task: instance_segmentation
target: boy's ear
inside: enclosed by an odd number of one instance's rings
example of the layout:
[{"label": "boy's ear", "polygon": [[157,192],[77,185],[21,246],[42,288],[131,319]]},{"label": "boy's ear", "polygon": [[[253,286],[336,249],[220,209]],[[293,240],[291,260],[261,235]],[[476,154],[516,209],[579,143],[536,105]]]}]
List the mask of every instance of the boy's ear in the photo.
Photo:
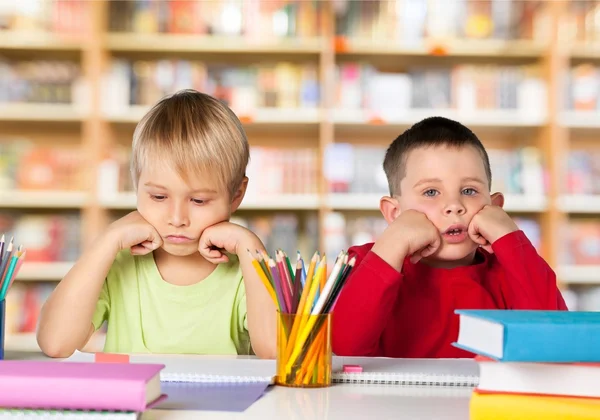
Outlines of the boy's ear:
[{"label": "boy's ear", "polygon": [[503,208],[505,200],[503,194],[499,192],[492,194],[491,198],[492,204],[492,205],[497,206],[501,208]]},{"label": "boy's ear", "polygon": [[234,194],[232,198],[231,211],[231,213],[235,212],[239,207],[245,195],[248,183],[248,178],[245,176],[242,181],[239,188],[237,190]]},{"label": "boy's ear", "polygon": [[393,197],[385,196],[380,199],[380,210],[385,220],[390,224],[397,218],[401,211],[399,203],[397,199]]}]

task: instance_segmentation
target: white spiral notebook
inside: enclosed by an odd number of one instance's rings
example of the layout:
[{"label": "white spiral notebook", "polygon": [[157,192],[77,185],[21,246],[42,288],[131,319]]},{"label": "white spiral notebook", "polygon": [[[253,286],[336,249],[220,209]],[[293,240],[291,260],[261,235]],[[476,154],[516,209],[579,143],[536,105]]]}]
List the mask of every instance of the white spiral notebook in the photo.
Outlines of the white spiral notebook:
[{"label": "white spiral notebook", "polygon": [[[341,357],[333,356],[332,379],[333,383],[409,386],[446,387],[476,387],[479,380],[479,367],[473,359],[401,359],[383,358]],[[232,357],[228,356],[215,356],[140,354],[134,354],[129,357],[131,363],[158,363],[165,364],[165,368],[161,371],[161,381],[196,382],[273,382],[276,374],[276,362],[272,360],[261,360],[253,357],[243,356]],[[65,361],[94,361],[94,354],[78,352]],[[360,365],[364,370],[360,373],[343,373],[343,365]]]},{"label": "white spiral notebook", "polygon": [[138,420],[141,413],[131,412],[86,411],[84,410],[37,410],[15,409],[0,409],[0,419],[39,420],[57,420],[61,419],[70,420]]}]

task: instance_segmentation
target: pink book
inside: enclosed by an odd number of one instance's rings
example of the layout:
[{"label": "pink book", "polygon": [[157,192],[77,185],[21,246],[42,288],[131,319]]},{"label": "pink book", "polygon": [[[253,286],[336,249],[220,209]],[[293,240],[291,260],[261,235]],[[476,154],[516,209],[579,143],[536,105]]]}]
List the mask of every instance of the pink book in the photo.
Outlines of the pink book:
[{"label": "pink book", "polygon": [[125,411],[141,412],[163,400],[167,396],[161,395],[160,372],[165,366],[161,364],[119,364],[40,361],[0,361],[0,407],[7,408],[34,409],[55,409]]}]

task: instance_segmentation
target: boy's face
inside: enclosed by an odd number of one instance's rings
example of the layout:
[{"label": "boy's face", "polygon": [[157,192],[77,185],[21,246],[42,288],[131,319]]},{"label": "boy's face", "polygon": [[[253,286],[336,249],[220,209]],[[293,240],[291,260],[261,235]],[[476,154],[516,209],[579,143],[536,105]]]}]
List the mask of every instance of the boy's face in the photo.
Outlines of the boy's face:
[{"label": "boy's face", "polygon": [[204,230],[210,226],[229,220],[231,213],[235,211],[241,202],[245,188],[245,184],[232,200],[228,192],[218,188],[217,184],[210,179],[197,176],[191,176],[188,184],[167,164],[149,164],[147,168],[143,168],[139,177],[137,189],[137,208],[139,212],[161,235],[163,242],[162,248],[169,254],[179,256],[187,256],[198,252],[199,240]]},{"label": "boy's face", "polygon": [[[441,262],[469,262],[478,246],[468,236],[468,228],[472,218],[486,205],[492,204],[493,199],[490,195],[488,182],[482,157],[476,148],[470,146],[459,148],[439,146],[438,147],[418,148],[408,154],[405,165],[405,176],[400,183],[400,194],[397,198],[400,212],[410,209],[422,212],[438,229],[443,242],[431,259]],[[446,234],[449,228],[459,228],[451,234]]]}]

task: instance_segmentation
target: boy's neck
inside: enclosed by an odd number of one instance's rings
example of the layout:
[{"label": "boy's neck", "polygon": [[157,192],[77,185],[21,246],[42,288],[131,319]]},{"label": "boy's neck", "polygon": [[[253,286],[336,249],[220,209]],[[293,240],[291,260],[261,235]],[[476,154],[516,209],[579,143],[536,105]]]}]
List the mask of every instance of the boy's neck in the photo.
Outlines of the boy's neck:
[{"label": "boy's neck", "polygon": [[477,249],[463,258],[458,260],[448,261],[440,260],[431,258],[431,259],[423,258],[421,262],[431,267],[438,268],[449,269],[473,265],[479,262],[479,260],[477,257]]},{"label": "boy's neck", "polygon": [[171,284],[185,286],[195,284],[203,280],[214,271],[217,265],[211,263],[204,258],[198,253],[186,256],[177,256],[168,253],[161,248],[153,252],[156,266],[163,280]]}]

